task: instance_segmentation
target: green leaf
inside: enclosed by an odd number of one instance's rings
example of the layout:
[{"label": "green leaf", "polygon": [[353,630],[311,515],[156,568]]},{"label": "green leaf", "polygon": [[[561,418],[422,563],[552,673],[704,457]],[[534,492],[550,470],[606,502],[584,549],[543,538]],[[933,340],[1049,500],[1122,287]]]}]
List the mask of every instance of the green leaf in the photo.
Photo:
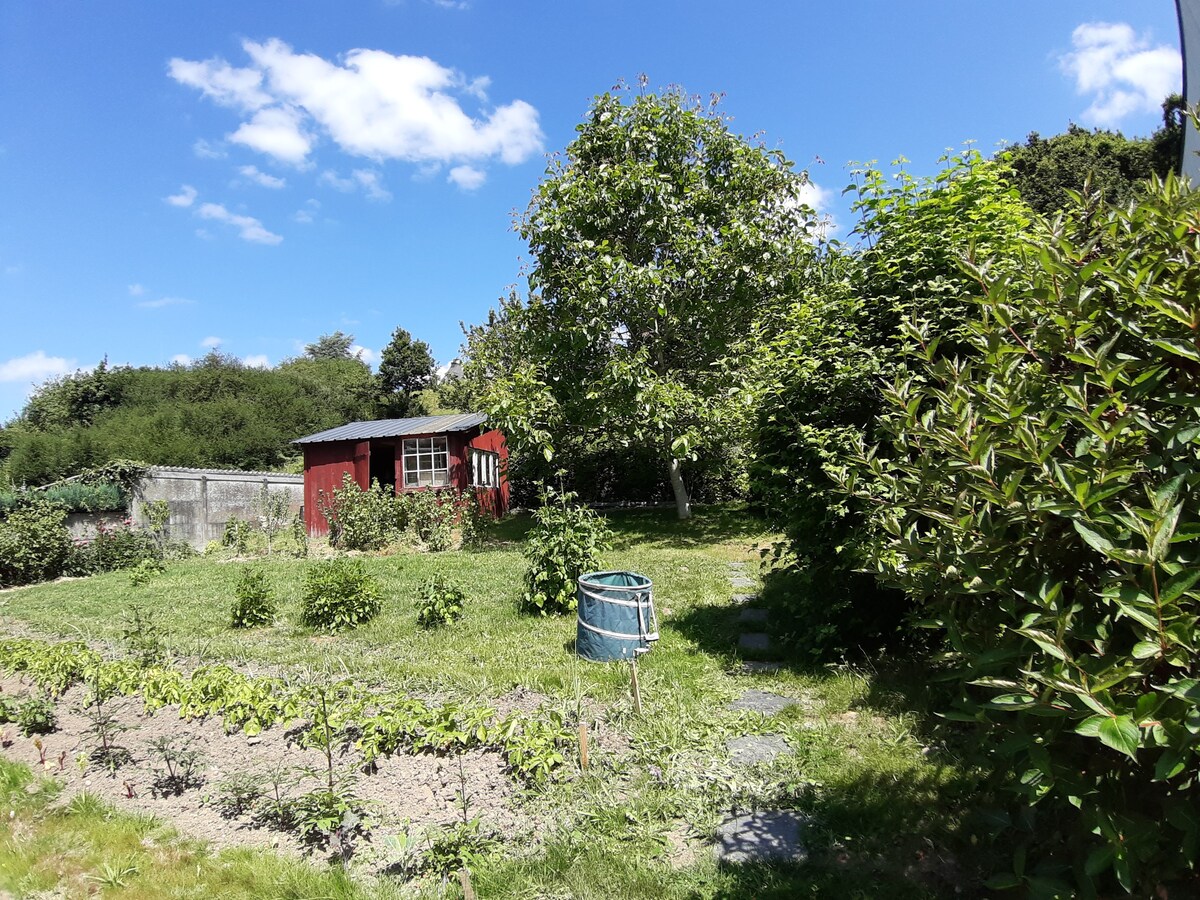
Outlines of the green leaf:
[{"label": "green leaf", "polygon": [[1099,733],[1100,727],[1104,722],[1110,721],[1110,717],[1101,715],[1094,715],[1085,720],[1076,727],[1075,732],[1082,735],[1090,737],[1097,737]]},{"label": "green leaf", "polygon": [[1078,519],[1073,519],[1072,524],[1077,533],[1092,547],[1103,554],[1108,555],[1113,551],[1114,545],[1112,541],[1098,532],[1093,530],[1085,525]]},{"label": "green leaf", "polygon": [[1147,659],[1157,656],[1161,651],[1161,647],[1159,643],[1152,641],[1140,641],[1133,647],[1132,654],[1136,659]]},{"label": "green leaf", "polygon": [[1019,876],[1011,872],[1005,873],[998,873],[987,879],[984,883],[984,887],[993,890],[1008,890],[1018,888],[1022,885],[1022,880]]},{"label": "green leaf", "polygon": [[1139,739],[1138,729],[1132,718],[1127,715],[1120,715],[1112,718],[1100,724],[1097,735],[1102,743],[1128,756],[1132,759],[1136,759],[1136,751],[1138,747]]}]

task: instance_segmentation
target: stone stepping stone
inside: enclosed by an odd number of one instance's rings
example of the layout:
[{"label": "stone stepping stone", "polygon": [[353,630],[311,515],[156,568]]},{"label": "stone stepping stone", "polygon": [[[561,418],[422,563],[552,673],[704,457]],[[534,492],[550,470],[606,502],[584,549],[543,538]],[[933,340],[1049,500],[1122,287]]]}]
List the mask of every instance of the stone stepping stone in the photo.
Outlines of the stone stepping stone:
[{"label": "stone stepping stone", "polygon": [[761,812],[729,818],[718,827],[716,853],[719,862],[729,865],[762,861],[807,862],[808,851],[800,841],[800,830],[807,820],[792,810],[760,811]]},{"label": "stone stepping stone", "polygon": [[760,652],[765,652],[770,650],[770,638],[768,634],[761,632],[747,632],[740,635],[738,642],[739,649]]},{"label": "stone stepping stone", "polygon": [[728,564],[729,568],[733,570],[741,572],[747,570],[747,563],[743,561],[733,561]]},{"label": "stone stepping stone", "polygon": [[732,603],[739,605],[750,603],[755,601],[759,598],[757,594],[746,594],[734,594],[731,599]]},{"label": "stone stepping stone", "polygon": [[754,580],[743,575],[733,575],[730,580],[733,588],[753,588],[755,584]]},{"label": "stone stepping stone", "polygon": [[742,663],[738,674],[773,674],[781,671],[781,664],[777,662],[755,661],[747,661]]},{"label": "stone stepping stone", "polygon": [[731,710],[748,710],[755,711],[768,715],[774,715],[799,702],[794,699],[785,697],[768,692],[751,689],[744,692],[741,696],[730,703],[727,708]]},{"label": "stone stepping stone", "polygon": [[745,608],[740,611],[738,621],[742,623],[764,624],[768,621],[769,613],[768,609],[756,608]]},{"label": "stone stepping stone", "polygon": [[786,755],[792,752],[785,739],[777,735],[748,735],[727,741],[727,749],[734,765],[749,766],[769,762],[781,755]]}]

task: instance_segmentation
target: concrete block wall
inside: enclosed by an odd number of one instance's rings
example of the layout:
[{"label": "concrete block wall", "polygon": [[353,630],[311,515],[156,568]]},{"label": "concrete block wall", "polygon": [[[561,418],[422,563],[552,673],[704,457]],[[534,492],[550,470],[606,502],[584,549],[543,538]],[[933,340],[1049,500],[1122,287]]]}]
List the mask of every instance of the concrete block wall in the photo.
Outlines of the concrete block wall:
[{"label": "concrete block wall", "polygon": [[227,522],[232,518],[255,522],[259,513],[255,501],[264,484],[272,491],[287,490],[290,499],[289,514],[294,515],[303,509],[303,476],[274,473],[161,467],[151,469],[134,490],[131,513],[134,523],[144,527],[149,524],[141,505],[161,499],[167,501],[171,512],[169,530],[171,540],[185,541],[198,550],[203,550],[208,542],[221,539]]}]

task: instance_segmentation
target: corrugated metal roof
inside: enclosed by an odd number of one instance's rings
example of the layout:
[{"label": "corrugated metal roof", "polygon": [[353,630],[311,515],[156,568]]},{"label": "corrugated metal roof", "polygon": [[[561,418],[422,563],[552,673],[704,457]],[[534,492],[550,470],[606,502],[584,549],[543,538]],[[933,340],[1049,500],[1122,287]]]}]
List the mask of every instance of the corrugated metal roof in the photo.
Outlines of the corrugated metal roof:
[{"label": "corrugated metal roof", "polygon": [[297,439],[291,442],[297,444],[395,437],[418,434],[430,434],[468,430],[484,423],[487,417],[479,412],[462,414],[355,422]]}]

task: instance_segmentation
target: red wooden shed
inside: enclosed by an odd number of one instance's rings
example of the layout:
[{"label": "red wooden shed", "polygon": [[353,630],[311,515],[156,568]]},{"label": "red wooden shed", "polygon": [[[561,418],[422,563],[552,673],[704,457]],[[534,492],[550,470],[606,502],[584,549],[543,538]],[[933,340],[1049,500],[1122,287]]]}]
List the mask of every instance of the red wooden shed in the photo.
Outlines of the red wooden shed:
[{"label": "red wooden shed", "polygon": [[310,535],[325,535],[328,526],[319,508],[318,497],[341,486],[344,473],[349,472],[360,487],[365,489],[375,480],[398,493],[413,490],[447,488],[462,491],[474,490],[482,506],[498,516],[508,511],[509,489],[506,474],[507,449],[502,432],[487,428],[485,415],[474,413],[462,414],[356,422],[297,439],[304,453],[304,505],[306,526]]}]

